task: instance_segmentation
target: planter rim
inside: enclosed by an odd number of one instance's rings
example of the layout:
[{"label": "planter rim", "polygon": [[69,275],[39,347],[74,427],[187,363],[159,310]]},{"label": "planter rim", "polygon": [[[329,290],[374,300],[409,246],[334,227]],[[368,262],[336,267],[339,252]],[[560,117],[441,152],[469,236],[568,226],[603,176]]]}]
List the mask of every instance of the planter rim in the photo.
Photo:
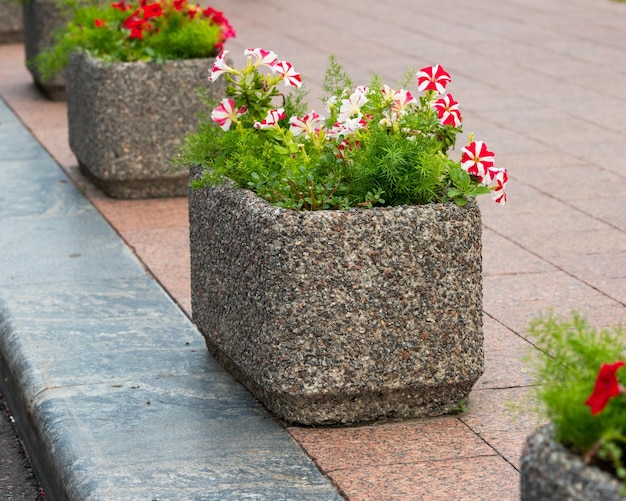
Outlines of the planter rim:
[{"label": "planter rim", "polygon": [[162,61],[158,61],[155,59],[128,61],[119,61],[103,59],[94,55],[88,50],[81,49],[72,54],[84,55],[96,63],[107,65],[161,65],[167,63],[181,63],[189,61],[193,61],[212,60],[216,58],[217,54],[205,57],[191,58],[163,59]]},{"label": "planter rim", "polygon": [[573,451],[554,438],[554,423],[548,423],[533,431],[527,438],[521,457],[521,481],[522,501],[534,501],[538,499],[567,499],[573,501],[626,501],[626,496],[622,493],[623,484],[613,475],[596,466],[586,464],[581,455]]},{"label": "planter rim", "polygon": [[219,190],[224,190],[241,193],[244,201],[248,204],[283,215],[290,214],[318,214],[320,218],[324,214],[330,216],[349,214],[365,214],[403,210],[421,212],[434,210],[449,209],[462,211],[479,208],[478,203],[476,199],[470,199],[466,205],[460,206],[451,201],[445,202],[433,202],[425,204],[416,204],[410,205],[406,204],[390,206],[380,206],[369,208],[352,207],[348,209],[337,209],[303,210],[291,209],[275,206],[250,189],[237,186],[232,180],[227,179],[216,185],[209,185],[199,188],[190,188],[193,190],[201,190],[205,188]]}]

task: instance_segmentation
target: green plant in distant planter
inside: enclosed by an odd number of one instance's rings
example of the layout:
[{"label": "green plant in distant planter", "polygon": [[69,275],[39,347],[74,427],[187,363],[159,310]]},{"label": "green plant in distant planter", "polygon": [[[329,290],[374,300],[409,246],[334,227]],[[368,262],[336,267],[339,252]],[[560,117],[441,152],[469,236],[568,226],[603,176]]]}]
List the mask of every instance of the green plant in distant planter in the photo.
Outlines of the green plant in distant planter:
[{"label": "green plant in distant planter", "polygon": [[[591,481],[579,479],[566,487],[573,493],[579,489],[583,490],[567,499],[621,499],[626,492],[626,378],[626,334],[620,326],[610,330],[595,330],[579,314],[573,314],[570,320],[560,319],[550,315],[532,322],[530,332],[536,341],[536,347],[548,355],[537,360],[534,367],[538,385],[535,389],[536,398],[543,404],[546,416],[549,420],[554,441],[561,445],[582,463],[589,465],[589,475],[606,475],[599,486],[591,487]],[[548,499],[538,494],[538,488],[554,489],[572,477],[555,470],[553,474],[536,475],[537,471],[550,472],[551,466],[535,464],[533,454],[538,449],[536,435],[529,442],[527,454],[522,459],[522,499]],[[618,480],[625,484],[621,493],[613,486]],[[582,466],[574,468],[568,465],[567,471],[581,471]],[[601,490],[613,487],[613,495]],[[593,496],[593,492],[604,492],[598,497]],[[546,458],[559,456],[546,454]],[[551,496],[558,495],[553,489]]]},{"label": "green plant in distant planter", "polygon": [[[43,76],[51,75],[66,66],[69,137],[70,146],[77,158],[82,172],[107,194],[117,198],[140,198],[186,196],[188,189],[188,173],[171,169],[169,161],[179,148],[182,137],[197,127],[197,111],[202,105],[198,89],[206,85],[206,68],[211,66],[223,45],[235,32],[223,13],[212,8],[193,5],[184,0],[163,0],[150,3],[143,1],[138,3],[122,2],[101,6],[90,5],[76,8],[72,20],[55,36],[56,44],[39,55],[35,60]],[[206,90],[216,100],[224,96],[225,84]]]},{"label": "green plant in distant planter", "polygon": [[66,27],[55,35],[55,45],[36,57],[35,62],[44,79],[49,78],[67,65],[72,53],[81,50],[100,60],[114,62],[182,60],[215,56],[222,48],[225,41],[236,34],[223,13],[210,7],[202,8],[185,0],[163,0],[152,3],[141,1],[137,4],[123,1],[102,6],[94,5],[69,4],[72,16]]}]

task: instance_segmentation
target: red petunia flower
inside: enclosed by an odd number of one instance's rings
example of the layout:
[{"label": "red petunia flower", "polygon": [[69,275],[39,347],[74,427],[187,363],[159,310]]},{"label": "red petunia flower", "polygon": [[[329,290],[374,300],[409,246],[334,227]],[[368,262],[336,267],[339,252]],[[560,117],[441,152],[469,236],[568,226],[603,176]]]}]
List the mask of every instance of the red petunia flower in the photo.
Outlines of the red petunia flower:
[{"label": "red petunia flower", "polygon": [[143,31],[152,28],[151,24],[146,21],[147,20],[137,18],[137,11],[135,13],[126,19],[123,24],[123,27],[131,31],[129,38],[134,39],[143,39]]},{"label": "red petunia flower", "polygon": [[145,20],[162,16],[162,6],[158,3],[152,3],[144,6],[143,9],[143,19]]},{"label": "red petunia flower", "polygon": [[611,398],[617,396],[620,392],[620,388],[616,376],[616,371],[621,367],[625,365],[625,361],[617,361],[611,364],[602,364],[592,393],[585,403],[591,408],[592,415],[598,414],[604,409]]},{"label": "red petunia flower", "polygon": [[440,94],[444,92],[446,87],[451,80],[450,74],[439,65],[432,66],[423,68],[417,72],[418,91],[434,91]]},{"label": "red petunia flower", "polygon": [[126,11],[129,10],[130,7],[127,5],[125,1],[121,1],[117,3],[112,3],[111,6],[112,7],[122,11]]},{"label": "red petunia flower", "polygon": [[446,94],[444,97],[439,99],[431,104],[431,107],[437,111],[439,120],[443,125],[447,125],[455,127],[460,127],[462,120],[462,116],[458,106],[458,102],[454,100],[451,94]]},{"label": "red petunia flower", "polygon": [[174,9],[177,11],[181,11],[186,1],[187,0],[174,0],[173,5]]}]

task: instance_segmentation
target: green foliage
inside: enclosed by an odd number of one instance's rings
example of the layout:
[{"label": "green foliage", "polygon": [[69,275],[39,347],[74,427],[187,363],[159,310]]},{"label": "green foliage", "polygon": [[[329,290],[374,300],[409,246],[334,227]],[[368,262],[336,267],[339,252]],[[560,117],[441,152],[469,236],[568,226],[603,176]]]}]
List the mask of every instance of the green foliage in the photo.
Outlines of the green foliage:
[{"label": "green foliage", "polygon": [[322,98],[325,103],[334,97],[340,97],[349,89],[353,88],[354,85],[350,76],[338,62],[335,56],[331,55],[329,58],[328,66],[324,77],[322,87],[324,94]]},{"label": "green foliage", "polygon": [[[598,330],[591,327],[584,318],[575,313],[567,320],[557,318],[551,314],[544,318],[536,319],[531,323],[530,331],[536,342],[536,347],[548,355],[537,360],[534,370],[537,381],[536,396],[543,405],[547,417],[554,425],[556,439],[582,454],[597,450],[597,456],[608,463],[620,478],[626,479],[624,456],[626,452],[626,397],[612,398],[605,409],[594,416],[585,402],[592,393],[597,375],[602,364],[624,359],[626,355],[626,332],[620,327]],[[626,383],[626,369],[616,372],[621,385]]]},{"label": "green foliage", "polygon": [[350,180],[350,193],[355,200],[363,199],[366,193],[374,190],[384,194],[386,205],[417,205],[438,201],[447,183],[447,175],[453,162],[442,154],[440,145],[429,136],[416,136],[414,140],[408,140],[401,135],[388,133],[387,129],[371,123],[368,134],[364,134],[360,142],[360,147],[354,150],[349,172]]},{"label": "green foliage", "polygon": [[[167,0],[160,3],[163,7],[161,16],[147,19],[148,27],[143,28],[141,39],[131,37],[131,30],[124,26],[124,22],[136,11],[134,7],[124,11],[113,7],[108,3],[104,5],[83,4],[74,0],[69,0],[62,6],[68,10],[70,20],[64,27],[54,33],[54,45],[41,52],[33,61],[44,80],[50,79],[68,64],[71,53],[82,50],[101,60],[113,62],[126,62],[154,60],[158,62],[215,56],[218,48],[224,39],[223,27],[198,13],[192,20],[185,9],[177,10]],[[141,19],[141,13],[136,16]]]}]

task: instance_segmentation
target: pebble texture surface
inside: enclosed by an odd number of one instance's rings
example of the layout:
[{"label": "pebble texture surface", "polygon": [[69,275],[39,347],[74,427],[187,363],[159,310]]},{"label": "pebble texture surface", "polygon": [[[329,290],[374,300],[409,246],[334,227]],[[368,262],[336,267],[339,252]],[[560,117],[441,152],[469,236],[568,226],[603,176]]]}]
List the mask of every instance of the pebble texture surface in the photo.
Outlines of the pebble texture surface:
[{"label": "pebble texture surface", "polygon": [[454,412],[483,371],[481,251],[481,215],[475,202],[463,208],[450,204],[343,211],[298,212],[275,208],[248,191],[223,186],[190,191],[190,213],[192,297],[192,318],[206,338],[209,350],[281,419],[302,424],[358,423],[387,418],[411,418]]},{"label": "pebble texture surface", "polygon": [[626,496],[621,493],[622,485],[612,476],[596,467],[586,465],[583,461],[581,456],[571,452],[561,444],[554,441],[552,427],[548,425],[537,430],[529,436],[521,457],[521,501],[626,501]]},{"label": "pebble texture surface", "polygon": [[37,87],[50,99],[54,101],[66,101],[66,71],[62,70],[52,78],[44,82],[39,72],[31,62],[40,53],[45,49],[53,45],[53,34],[55,30],[63,26],[68,21],[68,15],[63,13],[55,0],[28,0],[23,3],[23,19],[24,41],[27,66]]},{"label": "pebble texture surface", "polygon": [[[169,161],[176,155],[183,136],[197,126],[197,114],[204,106],[197,91],[201,87],[209,87],[208,77],[212,59],[196,59],[158,63],[154,62],[106,63],[81,53],[73,56],[68,67],[68,113],[70,146],[77,158],[83,172],[108,195],[117,198],[142,198],[186,196],[188,191],[188,172],[184,169],[173,169]],[[223,80],[211,85],[208,91],[213,96],[220,96],[225,90]]]},{"label": "pebble texture surface", "polygon": [[23,38],[22,19],[22,8],[20,4],[12,0],[0,0],[0,43],[16,43],[21,42]]}]

